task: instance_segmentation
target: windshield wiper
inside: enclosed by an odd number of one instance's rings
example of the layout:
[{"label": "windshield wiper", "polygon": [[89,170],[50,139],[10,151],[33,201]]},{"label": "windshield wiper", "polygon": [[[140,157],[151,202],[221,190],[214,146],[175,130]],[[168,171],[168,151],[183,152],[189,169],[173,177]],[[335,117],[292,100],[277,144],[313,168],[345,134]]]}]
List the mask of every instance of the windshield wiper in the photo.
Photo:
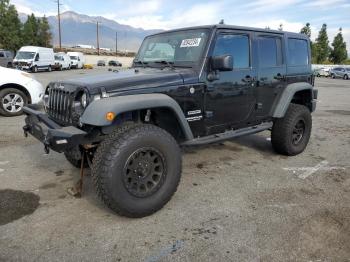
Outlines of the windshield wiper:
[{"label": "windshield wiper", "polygon": [[140,60],[134,60],[135,65],[136,64],[139,64],[143,66],[143,67],[147,67],[145,66],[149,63],[148,62],[144,62]]},{"label": "windshield wiper", "polygon": [[174,62],[163,60],[159,61],[152,61],[155,63],[163,64],[168,66],[172,69],[174,69]]}]

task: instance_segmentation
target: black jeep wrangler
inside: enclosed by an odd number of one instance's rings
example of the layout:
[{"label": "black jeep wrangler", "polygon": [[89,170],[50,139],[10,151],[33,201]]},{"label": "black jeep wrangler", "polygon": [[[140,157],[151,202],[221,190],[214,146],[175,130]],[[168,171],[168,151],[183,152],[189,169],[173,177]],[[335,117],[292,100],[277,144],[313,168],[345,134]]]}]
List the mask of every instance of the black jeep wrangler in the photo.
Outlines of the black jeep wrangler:
[{"label": "black jeep wrangler", "polygon": [[42,142],[45,148],[64,153],[69,162],[78,167],[84,162],[89,164],[97,192],[107,206],[119,214],[130,217],[141,217],[149,215],[162,208],[170,199],[176,190],[181,176],[181,146],[199,145],[221,141],[266,130],[271,130],[271,143],[276,152],[290,156],[302,153],[309,141],[312,125],[311,112],[315,111],[317,92],[313,87],[314,80],[311,68],[310,42],[307,36],[300,34],[219,24],[167,31],[146,37],[135,58],[131,69],[118,72],[106,72],[106,74],[50,83],[45,103],[46,114],[28,107],[24,108],[26,115],[24,132],[29,133]]}]

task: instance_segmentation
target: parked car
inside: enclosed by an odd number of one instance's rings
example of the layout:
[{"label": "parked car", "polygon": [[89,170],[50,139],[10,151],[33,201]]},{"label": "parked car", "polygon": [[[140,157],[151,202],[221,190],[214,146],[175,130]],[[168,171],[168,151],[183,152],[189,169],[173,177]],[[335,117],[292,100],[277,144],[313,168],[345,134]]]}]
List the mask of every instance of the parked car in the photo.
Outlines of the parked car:
[{"label": "parked car", "polygon": [[34,79],[32,75],[26,72],[21,71],[4,67],[0,67],[0,114],[4,116],[16,116],[22,114],[23,110],[23,107],[29,104],[37,104],[41,102],[44,94],[44,88],[39,82]]},{"label": "parked car", "polygon": [[333,79],[336,78],[342,78],[348,80],[350,76],[350,68],[344,67],[335,67],[330,70],[330,75]]},{"label": "parked car", "polygon": [[106,66],[106,62],[103,60],[98,60],[97,62],[97,66]]},{"label": "parked car", "polygon": [[11,51],[0,49],[0,66],[7,67],[12,67],[13,55],[13,53]]},{"label": "parked car", "polygon": [[93,65],[91,64],[85,64],[83,67],[83,69],[93,69]]},{"label": "parked car", "polygon": [[271,131],[272,148],[279,154],[291,156],[303,153],[310,139],[312,123],[311,113],[315,110],[318,93],[314,86],[311,65],[310,42],[308,35],[220,24],[180,29],[158,33],[145,38],[130,69],[117,73],[108,72],[104,75],[83,76],[75,80],[62,80],[50,84],[50,91],[46,102],[47,114],[25,107],[26,124],[22,129],[43,143],[45,148],[64,153],[68,161],[77,167],[89,166],[97,193],[105,204],[118,214],[130,217],[141,217],[149,215],[162,208],[171,198],[176,191],[181,177],[182,164],[180,147],[200,145],[219,142],[264,131]]},{"label": "parked car", "polygon": [[70,57],[71,61],[71,68],[79,69],[83,69],[85,64],[85,57],[83,53],[81,52],[69,52],[66,54]]},{"label": "parked car", "polygon": [[19,69],[24,70],[28,70],[33,72],[37,72],[40,70],[44,70],[51,71],[55,63],[54,57],[54,53],[52,48],[48,48],[33,46],[25,46],[20,48],[15,57],[13,61],[13,66]]},{"label": "parked car", "polygon": [[314,75],[318,77],[329,77],[329,73],[330,69],[328,68],[318,68],[320,69],[316,69],[314,72]]},{"label": "parked car", "polygon": [[121,63],[118,61],[114,60],[110,60],[108,63],[109,67],[110,66],[122,67],[122,63]]},{"label": "parked car", "polygon": [[55,62],[54,69],[62,71],[61,70],[67,69],[65,70],[71,69],[71,60],[69,56],[67,54],[63,53],[56,53],[55,56]]}]

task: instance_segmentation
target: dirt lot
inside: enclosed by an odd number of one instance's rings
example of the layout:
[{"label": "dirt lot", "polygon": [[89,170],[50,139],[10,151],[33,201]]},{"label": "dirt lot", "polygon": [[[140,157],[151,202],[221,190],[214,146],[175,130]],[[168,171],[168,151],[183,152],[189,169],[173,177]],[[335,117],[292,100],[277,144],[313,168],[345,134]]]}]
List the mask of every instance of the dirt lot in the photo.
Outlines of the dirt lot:
[{"label": "dirt lot", "polygon": [[[68,164],[62,154],[52,153],[44,155],[43,146],[32,138],[25,139],[21,131],[24,117],[0,118],[0,261],[225,261],[350,261],[350,81],[317,79],[316,85],[319,90],[320,103],[313,117],[314,125],[310,144],[304,153],[295,157],[285,157],[275,154],[272,149],[268,132],[211,146],[185,149],[183,156],[183,176],[178,191],[165,208],[152,216],[141,219],[130,219],[113,215],[95,196],[90,177],[86,179],[83,198],[75,199],[65,192],[78,179],[79,171]],[[106,69],[92,71],[41,73],[35,76],[44,83],[73,74],[100,73]]]}]

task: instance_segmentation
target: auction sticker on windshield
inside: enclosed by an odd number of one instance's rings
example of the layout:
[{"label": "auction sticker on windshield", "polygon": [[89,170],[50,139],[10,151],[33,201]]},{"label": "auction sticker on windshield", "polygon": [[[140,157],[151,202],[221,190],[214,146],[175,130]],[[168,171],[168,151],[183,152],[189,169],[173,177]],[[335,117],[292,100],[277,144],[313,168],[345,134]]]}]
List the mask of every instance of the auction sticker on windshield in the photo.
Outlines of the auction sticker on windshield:
[{"label": "auction sticker on windshield", "polygon": [[180,46],[181,48],[186,47],[198,47],[200,43],[201,39],[202,38],[194,38],[192,39],[183,39]]}]

